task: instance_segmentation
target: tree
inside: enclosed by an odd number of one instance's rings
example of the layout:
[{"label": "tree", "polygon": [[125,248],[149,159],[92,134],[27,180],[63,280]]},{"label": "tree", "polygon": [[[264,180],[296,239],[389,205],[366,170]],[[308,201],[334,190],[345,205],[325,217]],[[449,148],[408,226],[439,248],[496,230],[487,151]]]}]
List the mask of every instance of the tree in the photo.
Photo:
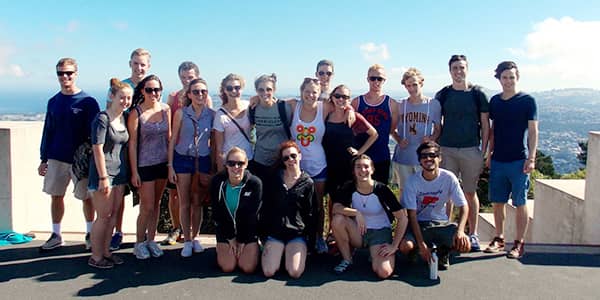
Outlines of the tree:
[{"label": "tree", "polygon": [[556,178],[558,175],[555,170],[553,163],[552,157],[547,155],[542,152],[538,150],[537,151],[536,156],[535,169],[539,171],[542,174],[549,178]]}]

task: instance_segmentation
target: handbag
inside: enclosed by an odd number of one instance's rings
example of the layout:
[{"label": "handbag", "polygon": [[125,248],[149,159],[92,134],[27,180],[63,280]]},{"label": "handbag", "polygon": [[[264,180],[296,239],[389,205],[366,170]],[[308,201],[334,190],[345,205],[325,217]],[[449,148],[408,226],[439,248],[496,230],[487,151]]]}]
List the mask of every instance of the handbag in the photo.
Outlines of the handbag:
[{"label": "handbag", "polygon": [[77,180],[81,180],[89,176],[90,161],[93,155],[91,143],[88,140],[79,146],[76,150],[74,154],[72,166],[72,171]]}]

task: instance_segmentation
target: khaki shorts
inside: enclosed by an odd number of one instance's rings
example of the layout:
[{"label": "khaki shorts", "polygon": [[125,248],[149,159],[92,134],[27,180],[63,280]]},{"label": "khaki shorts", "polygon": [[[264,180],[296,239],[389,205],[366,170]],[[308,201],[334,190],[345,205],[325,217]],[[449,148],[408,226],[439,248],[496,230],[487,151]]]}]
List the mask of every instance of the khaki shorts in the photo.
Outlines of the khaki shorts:
[{"label": "khaki shorts", "polygon": [[393,183],[397,184],[399,189],[403,189],[404,184],[405,184],[409,177],[418,172],[421,172],[422,168],[417,165],[408,165],[392,162],[393,179]]},{"label": "khaki shorts", "polygon": [[44,177],[44,182],[43,191],[52,196],[64,196],[70,181],[73,181],[74,187],[74,195],[76,199],[85,200],[88,196],[87,189],[88,181],[87,177],[78,181],[73,174],[71,164],[51,159],[47,163],[48,166],[46,175]]},{"label": "khaki shorts", "polygon": [[474,192],[477,190],[479,177],[483,169],[484,162],[482,154],[478,147],[459,148],[447,147],[441,147],[442,156],[441,167],[454,173],[459,179],[463,188],[464,192]]}]

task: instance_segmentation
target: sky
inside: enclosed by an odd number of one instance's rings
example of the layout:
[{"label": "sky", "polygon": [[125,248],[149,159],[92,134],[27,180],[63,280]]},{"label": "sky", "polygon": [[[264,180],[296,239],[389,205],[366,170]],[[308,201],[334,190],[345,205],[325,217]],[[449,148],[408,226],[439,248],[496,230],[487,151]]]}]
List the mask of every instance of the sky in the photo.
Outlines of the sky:
[{"label": "sky", "polygon": [[375,63],[385,65],[388,75],[385,91],[392,95],[405,93],[400,81],[403,72],[409,67],[416,67],[424,73],[426,92],[433,92],[450,83],[447,63],[451,54],[465,54],[469,60],[469,80],[492,90],[501,89],[492,72],[498,63],[505,60],[514,60],[519,66],[521,75],[520,88],[530,92],[566,88],[600,88],[600,80],[595,72],[600,69],[600,1],[511,1],[400,1],[396,0],[360,1],[120,1],[31,0],[3,2],[0,12],[0,90],[13,92],[46,90],[53,93],[59,90],[54,67],[60,57],[75,57],[79,64],[78,85],[85,90],[105,90],[111,77],[126,78],[131,74],[128,64],[130,52],[139,47],[148,49],[152,54],[150,73],[158,75],[169,92],[181,88],[176,69],[182,61],[191,60],[200,66],[201,74],[208,82],[210,93],[216,93],[221,79],[230,73],[241,74],[247,81],[245,96],[254,95],[253,80],[261,74],[277,73],[279,94],[296,95],[304,77],[314,76],[316,63],[323,58],[332,60],[335,66],[334,85],[343,83],[351,87],[354,96],[367,91],[366,75],[368,67]]}]

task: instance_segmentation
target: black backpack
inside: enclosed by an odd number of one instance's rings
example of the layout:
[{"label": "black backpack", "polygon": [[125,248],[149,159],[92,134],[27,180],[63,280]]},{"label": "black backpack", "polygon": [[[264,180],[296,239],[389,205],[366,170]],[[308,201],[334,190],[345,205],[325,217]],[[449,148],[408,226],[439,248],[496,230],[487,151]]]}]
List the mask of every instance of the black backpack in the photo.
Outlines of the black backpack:
[{"label": "black backpack", "polygon": [[[288,139],[291,139],[291,133],[289,127],[290,123],[289,125],[286,112],[286,105],[285,101],[277,101],[277,105],[280,119],[282,123],[282,125],[287,135]],[[255,116],[256,106],[252,108],[249,108],[249,119],[251,124],[255,126]]]}]

